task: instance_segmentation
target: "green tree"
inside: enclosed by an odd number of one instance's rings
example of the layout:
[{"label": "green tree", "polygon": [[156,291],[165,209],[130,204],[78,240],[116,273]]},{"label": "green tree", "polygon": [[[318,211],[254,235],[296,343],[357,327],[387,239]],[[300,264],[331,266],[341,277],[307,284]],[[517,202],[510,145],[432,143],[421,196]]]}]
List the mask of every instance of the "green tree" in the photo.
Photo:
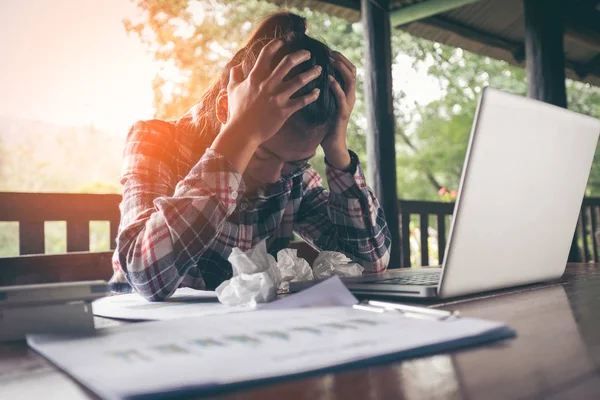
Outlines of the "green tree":
[{"label": "green tree", "polygon": [[[156,118],[176,119],[198,102],[204,91],[245,40],[254,25],[280,8],[270,3],[256,0],[215,0],[208,2],[189,1],[136,0],[137,7],[142,11],[142,18],[138,21],[124,20],[124,26],[128,32],[137,35],[153,53],[155,60],[162,64],[165,69],[158,73],[153,83]],[[308,18],[310,34],[346,55],[357,67],[362,67],[363,52],[361,35],[358,24],[307,9],[301,10],[293,9]],[[364,103],[360,81],[357,100],[348,135],[349,145],[363,160],[365,156],[364,130],[359,122],[363,116]],[[324,174],[323,153],[319,152],[312,163],[319,172]],[[174,69],[178,72],[175,80],[167,78],[167,71]]]},{"label": "green tree", "polygon": [[[395,93],[398,189],[400,198],[439,200],[438,191],[441,187],[457,189],[478,96],[482,88],[489,85],[522,95],[526,93],[526,78],[524,70],[501,61],[479,56],[465,51],[414,37],[400,31],[394,31],[392,39],[393,60],[402,54],[412,57],[414,68],[424,70],[437,81],[442,93],[440,98],[425,105],[411,104],[401,89]],[[253,25],[278,8],[273,4],[256,0],[214,0],[207,2],[188,0],[169,1],[159,0],[135,0],[142,13],[141,21],[124,21],[125,28],[130,32],[138,35],[165,68],[154,80],[155,103],[158,118],[177,118],[200,99],[201,94],[246,37]],[[290,9],[308,18],[309,33],[345,55],[357,66],[359,73],[357,100],[348,134],[349,147],[357,152],[366,166],[365,135],[366,124],[361,74],[363,69],[363,42],[361,25],[323,13],[306,9]],[[568,80],[569,108],[600,118],[599,102],[600,89]],[[600,195],[600,163],[595,163],[588,191],[590,195]],[[323,174],[324,168],[322,152],[312,163]],[[178,79],[169,78],[165,72],[173,68],[179,72]]]},{"label": "green tree", "polygon": [[[510,65],[505,62],[476,55],[459,49],[412,37],[402,32],[400,40],[392,42],[399,45],[401,51],[414,59],[414,68],[425,68],[429,76],[435,78],[438,82],[443,94],[441,98],[424,106],[416,107],[408,116],[404,115],[398,122],[397,136],[400,143],[404,142],[405,146],[400,146],[398,162],[398,184],[400,191],[400,197],[433,200],[440,199],[437,193],[441,186],[451,189],[457,189],[477,101],[482,89],[486,86],[492,86],[515,94],[525,95],[527,91],[526,75],[523,68]],[[600,118],[600,89],[587,84],[567,80],[568,107],[574,111]],[[595,161],[588,186],[588,195],[596,196],[600,195],[600,163]],[[414,125],[406,124],[407,120],[412,121]]]}]

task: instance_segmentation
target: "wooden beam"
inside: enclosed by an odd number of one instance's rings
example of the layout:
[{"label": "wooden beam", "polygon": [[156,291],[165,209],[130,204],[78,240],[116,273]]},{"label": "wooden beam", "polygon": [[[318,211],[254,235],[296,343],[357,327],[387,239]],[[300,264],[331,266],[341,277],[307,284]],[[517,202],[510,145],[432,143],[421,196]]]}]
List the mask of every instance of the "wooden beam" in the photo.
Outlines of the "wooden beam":
[{"label": "wooden beam", "polygon": [[595,72],[596,70],[600,69],[600,54],[598,54],[586,63],[580,65],[576,70],[576,72],[581,79],[585,78],[586,77],[591,73]]},{"label": "wooden beam", "polygon": [[420,23],[435,27],[452,33],[464,38],[492,47],[503,49],[510,52],[517,63],[521,63],[524,59],[525,53],[524,45],[520,43],[501,38],[486,32],[474,28],[452,20],[450,18],[442,16],[436,16],[418,21]]},{"label": "wooden beam", "polygon": [[361,0],[361,15],[364,35],[365,63],[365,75],[364,80],[366,111],[368,125],[367,144],[368,170],[368,180],[373,190],[383,207],[387,223],[392,237],[390,258],[392,267],[397,267],[401,259],[400,247],[401,249],[396,173],[395,138],[395,122],[392,91],[392,63],[390,18],[387,10],[389,6],[388,0],[381,0],[376,4],[370,0]]},{"label": "wooden beam", "polygon": [[68,193],[31,193],[9,192],[0,192],[0,221],[51,221],[74,220],[101,220],[118,221],[120,217],[119,204],[121,200],[121,195],[115,194],[90,194]]},{"label": "wooden beam", "polygon": [[584,30],[580,27],[575,26],[571,24],[565,25],[565,35],[570,39],[577,42],[582,45],[591,49],[595,51],[600,52],[600,32],[596,32],[588,30]]},{"label": "wooden beam", "polygon": [[[525,46],[521,43],[496,36],[487,32],[481,31],[458,22],[454,21],[449,18],[440,16],[435,16],[416,22],[419,24],[424,24],[438,28],[452,33],[463,38],[471,40],[485,45],[489,47],[493,47],[505,50],[511,53],[513,57],[518,64],[522,63],[525,59]],[[565,59],[564,66],[569,69],[576,72],[581,79],[586,76],[582,72],[587,70],[584,65]],[[594,72],[596,67],[588,72]]]},{"label": "wooden beam", "polygon": [[80,281],[91,280],[108,280],[112,273],[111,258],[113,252],[79,252],[75,253],[54,255],[34,255],[0,258],[0,286]]},{"label": "wooden beam", "polygon": [[571,39],[595,51],[600,52],[600,9],[597,8],[599,1],[582,1],[576,4],[570,4],[565,11],[565,35]]},{"label": "wooden beam", "polygon": [[[596,51],[600,53],[600,18],[590,15],[588,16],[579,12],[575,13],[567,14],[565,25],[565,35],[578,43]],[[600,14],[597,12],[593,11],[592,14]]]},{"label": "wooden beam", "polygon": [[424,0],[424,1],[401,7],[395,10],[390,12],[390,21],[392,26],[396,27],[420,20],[431,16],[445,12],[470,4],[474,3],[481,0]]}]

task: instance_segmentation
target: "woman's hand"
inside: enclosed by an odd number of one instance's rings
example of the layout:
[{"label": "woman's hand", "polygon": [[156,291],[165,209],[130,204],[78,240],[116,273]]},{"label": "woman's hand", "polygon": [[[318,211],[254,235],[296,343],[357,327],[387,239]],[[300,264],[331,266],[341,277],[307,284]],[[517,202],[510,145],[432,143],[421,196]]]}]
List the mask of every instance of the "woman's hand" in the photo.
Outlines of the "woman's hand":
[{"label": "woman's hand", "polygon": [[316,66],[291,80],[284,82],[284,77],[296,66],[310,59],[310,52],[303,50],[285,56],[272,72],[270,68],[274,56],[284,43],[276,38],[263,47],[255,64],[248,76],[244,78],[241,66],[236,66],[231,69],[229,83],[227,88],[228,106],[228,121],[211,146],[225,156],[239,172],[243,173],[256,148],[276,134],[292,114],[318,99],[320,89],[315,89],[306,95],[291,99],[292,95],[321,74],[321,66]]},{"label": "woman's hand", "polygon": [[344,170],[350,166],[351,160],[348,151],[346,140],[347,129],[350,118],[356,99],[356,67],[344,56],[340,52],[331,51],[331,60],[334,66],[340,73],[344,80],[345,91],[332,75],[328,77],[330,84],[338,105],[338,117],[333,129],[324,140],[321,144],[323,149],[328,163],[337,169]]}]

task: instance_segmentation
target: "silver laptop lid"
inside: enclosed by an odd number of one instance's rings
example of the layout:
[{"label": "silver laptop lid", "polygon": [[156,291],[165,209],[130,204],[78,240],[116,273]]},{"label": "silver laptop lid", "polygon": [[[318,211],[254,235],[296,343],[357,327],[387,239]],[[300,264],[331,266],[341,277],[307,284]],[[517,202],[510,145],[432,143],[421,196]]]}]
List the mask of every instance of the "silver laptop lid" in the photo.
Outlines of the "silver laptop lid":
[{"label": "silver laptop lid", "polygon": [[563,274],[600,132],[600,120],[541,102],[486,87],[482,95],[475,118],[465,159],[439,290],[439,297],[449,297],[557,278]]}]

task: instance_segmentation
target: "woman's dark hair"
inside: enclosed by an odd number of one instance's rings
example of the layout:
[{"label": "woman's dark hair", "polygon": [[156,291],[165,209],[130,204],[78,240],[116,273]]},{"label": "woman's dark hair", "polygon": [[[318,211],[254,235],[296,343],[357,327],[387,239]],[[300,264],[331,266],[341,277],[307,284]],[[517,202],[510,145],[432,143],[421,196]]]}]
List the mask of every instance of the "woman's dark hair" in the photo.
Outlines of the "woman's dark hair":
[{"label": "woman's dark hair", "polygon": [[341,74],[334,68],[330,59],[330,49],[323,43],[306,35],[306,19],[290,12],[279,12],[269,16],[258,25],[252,33],[244,47],[238,51],[223,69],[219,78],[204,93],[196,109],[193,122],[196,131],[203,136],[203,141],[209,146],[219,133],[220,123],[216,116],[215,109],[216,100],[220,91],[228,87],[230,68],[241,64],[244,76],[248,76],[254,65],[262,48],[274,38],[284,39],[284,44],[274,57],[272,68],[278,65],[285,55],[304,49],[310,51],[311,55],[310,59],[292,69],[283,80],[290,80],[317,64],[322,67],[321,75],[294,94],[292,98],[304,95],[316,88],[320,89],[319,99],[293,114],[287,122],[307,135],[325,128],[327,133],[338,116],[338,106],[328,80],[328,75],[333,75],[344,89],[344,83]]}]

